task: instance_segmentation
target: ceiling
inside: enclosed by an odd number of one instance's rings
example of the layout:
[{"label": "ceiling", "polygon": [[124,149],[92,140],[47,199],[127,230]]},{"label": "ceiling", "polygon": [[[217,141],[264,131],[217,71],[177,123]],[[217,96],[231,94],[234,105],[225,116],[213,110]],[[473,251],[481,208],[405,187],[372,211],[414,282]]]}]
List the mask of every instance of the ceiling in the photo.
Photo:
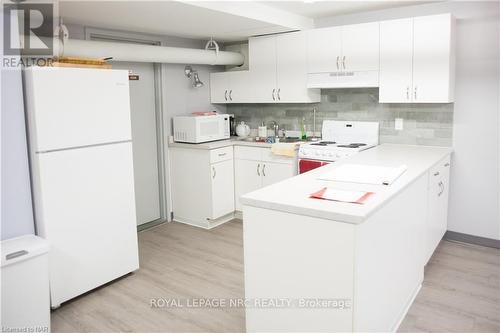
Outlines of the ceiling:
[{"label": "ceiling", "polygon": [[432,1],[399,1],[395,0],[377,1],[361,1],[357,0],[345,1],[309,1],[261,1],[260,2],[272,7],[281,9],[293,13],[302,15],[311,18],[319,18],[331,16],[350,14],[362,12],[378,10],[419,4]]},{"label": "ceiling", "polygon": [[110,1],[90,0],[85,1],[65,0],[59,0],[59,12],[65,23],[69,23],[95,27],[161,35],[166,35],[208,40],[211,36],[220,41],[238,41],[245,40],[251,36],[314,28],[314,18],[381,9],[415,4],[419,1],[318,1],[310,3],[306,1],[141,1],[114,0]]}]

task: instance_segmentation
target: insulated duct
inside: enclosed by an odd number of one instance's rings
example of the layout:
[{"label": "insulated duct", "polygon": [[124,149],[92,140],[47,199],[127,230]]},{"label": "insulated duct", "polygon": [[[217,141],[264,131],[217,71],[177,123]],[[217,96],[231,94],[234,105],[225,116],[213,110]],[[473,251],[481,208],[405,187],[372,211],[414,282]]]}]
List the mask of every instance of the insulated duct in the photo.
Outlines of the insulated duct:
[{"label": "insulated duct", "polygon": [[57,38],[54,38],[54,44],[55,54],[61,57],[73,57],[96,58],[102,59],[111,57],[113,61],[143,62],[158,63],[187,64],[212,65],[231,65],[238,66],[244,64],[244,58],[242,54],[235,52],[220,51],[199,49],[183,48],[138,44],[68,39],[63,42]]}]

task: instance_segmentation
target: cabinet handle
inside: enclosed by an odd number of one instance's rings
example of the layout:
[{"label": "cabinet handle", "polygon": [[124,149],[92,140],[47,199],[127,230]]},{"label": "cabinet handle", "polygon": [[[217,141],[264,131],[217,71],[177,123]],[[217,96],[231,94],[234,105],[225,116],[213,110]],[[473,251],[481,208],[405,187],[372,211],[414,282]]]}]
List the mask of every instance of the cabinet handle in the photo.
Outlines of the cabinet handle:
[{"label": "cabinet handle", "polygon": [[450,166],[450,162],[449,164],[448,162],[444,164],[444,167],[449,167]]},{"label": "cabinet handle", "polygon": [[408,85],[406,89],[406,95],[408,101],[410,98],[410,89]]},{"label": "cabinet handle", "polygon": [[227,88],[225,91],[225,100],[227,101],[228,100],[227,95]]},{"label": "cabinet handle", "polygon": [[260,175],[260,162],[257,166],[257,173],[259,177]]},{"label": "cabinet handle", "polygon": [[229,93],[229,97],[232,102],[232,88]]},{"label": "cabinet handle", "polygon": [[444,190],[444,184],[441,180],[438,184],[440,188],[440,193],[439,191],[438,196],[441,196],[443,194]]},{"label": "cabinet handle", "polygon": [[279,101],[280,99],[280,87],[277,91],[277,97]]},{"label": "cabinet handle", "polygon": [[440,173],[441,172],[436,172],[435,171],[434,176],[438,176]]},{"label": "cabinet handle", "polygon": [[346,56],[343,56],[343,61],[342,59],[343,66],[344,71],[346,68]]},{"label": "cabinet handle", "polygon": [[226,153],[219,153],[218,156],[221,157],[226,155]]},{"label": "cabinet handle", "polygon": [[275,95],[275,90],[277,89],[273,89],[272,94],[273,101],[275,101],[276,100]]},{"label": "cabinet handle", "polygon": [[414,91],[414,100],[417,100],[417,86],[415,86]]},{"label": "cabinet handle", "polygon": [[216,171],[215,167],[212,167],[213,173],[212,178],[215,179],[216,175]]},{"label": "cabinet handle", "polygon": [[266,176],[265,172],[265,168],[266,166],[264,163],[262,170],[263,177],[264,176]]},{"label": "cabinet handle", "polygon": [[337,56],[336,61],[337,70],[339,70],[339,62],[340,56]]}]

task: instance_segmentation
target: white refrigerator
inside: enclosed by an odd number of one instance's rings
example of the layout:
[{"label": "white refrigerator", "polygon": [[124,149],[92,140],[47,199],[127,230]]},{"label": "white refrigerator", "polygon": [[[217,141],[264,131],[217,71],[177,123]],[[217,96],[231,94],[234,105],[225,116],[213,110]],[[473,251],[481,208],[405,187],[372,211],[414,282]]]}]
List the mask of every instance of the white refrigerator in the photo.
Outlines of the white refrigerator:
[{"label": "white refrigerator", "polygon": [[139,268],[131,130],[128,72],[123,70],[33,67],[25,70],[25,88],[35,215],[36,234],[50,241],[49,264],[51,305],[54,309],[62,303]]}]

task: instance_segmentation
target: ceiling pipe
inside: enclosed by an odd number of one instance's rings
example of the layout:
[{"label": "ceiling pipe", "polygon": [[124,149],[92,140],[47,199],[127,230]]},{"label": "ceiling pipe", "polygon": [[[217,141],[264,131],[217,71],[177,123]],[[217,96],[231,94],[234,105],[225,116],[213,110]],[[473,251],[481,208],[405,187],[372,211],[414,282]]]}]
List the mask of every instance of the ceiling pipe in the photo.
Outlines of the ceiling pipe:
[{"label": "ceiling pipe", "polygon": [[55,54],[61,57],[72,57],[95,58],[100,59],[109,58],[113,61],[140,62],[182,64],[213,65],[231,65],[238,66],[244,64],[244,57],[241,53],[234,52],[199,49],[171,47],[139,44],[95,41],[68,39],[63,42],[57,38],[53,38]]}]

